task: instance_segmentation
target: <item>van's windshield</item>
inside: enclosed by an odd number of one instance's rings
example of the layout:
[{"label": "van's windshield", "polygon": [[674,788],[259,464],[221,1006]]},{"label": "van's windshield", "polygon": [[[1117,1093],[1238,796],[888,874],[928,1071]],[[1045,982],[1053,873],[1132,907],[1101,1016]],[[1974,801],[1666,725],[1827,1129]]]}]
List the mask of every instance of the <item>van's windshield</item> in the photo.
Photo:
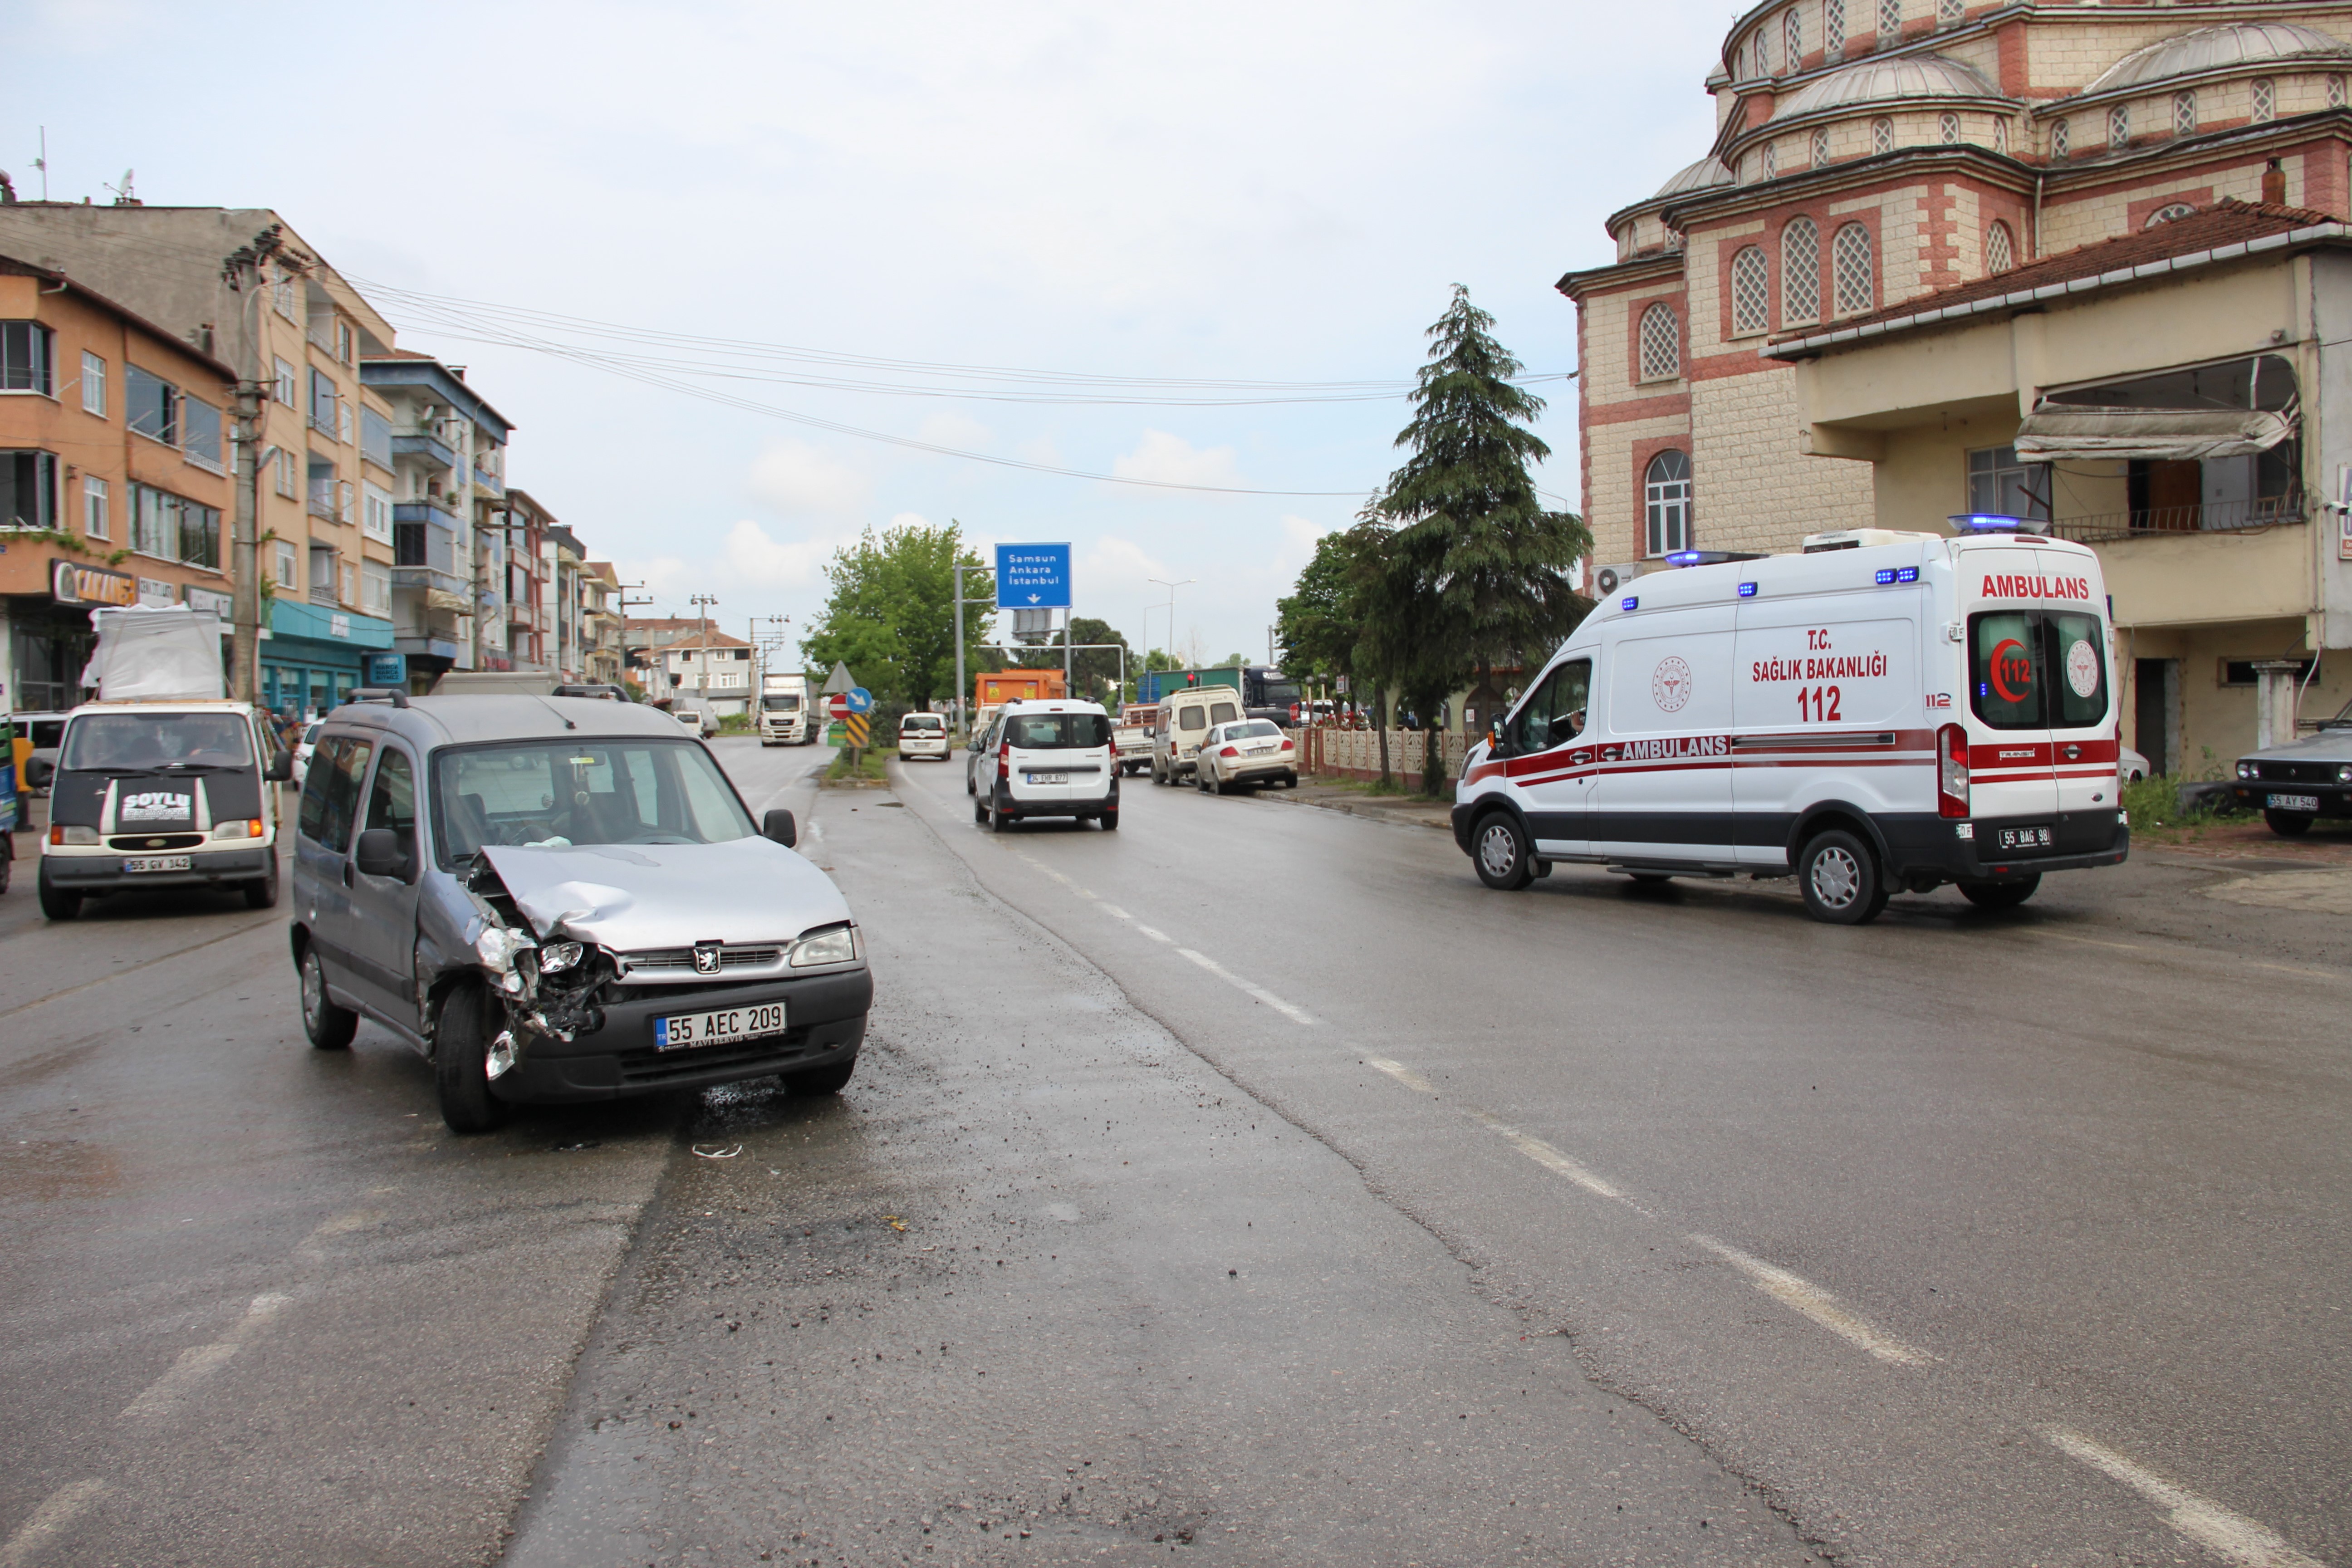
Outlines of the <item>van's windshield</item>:
[{"label": "van's windshield", "polygon": [[1006,719],[1006,743],[1022,750],[1063,750],[1097,748],[1110,744],[1109,723],[1105,715],[1084,713],[1012,715]]},{"label": "van's windshield", "polygon": [[59,765],[63,771],[148,772],[168,769],[197,770],[251,766],[254,759],[248,725],[241,716],[226,712],[186,712],[156,714],[103,713],[83,715],[68,725]]},{"label": "van's windshield", "polygon": [[456,868],[485,846],[564,847],[584,845],[663,845],[729,842],[755,836],[755,826],[708,753],[693,743],[647,739],[624,742],[554,742],[509,744],[445,752],[435,762],[437,837],[444,867]]}]

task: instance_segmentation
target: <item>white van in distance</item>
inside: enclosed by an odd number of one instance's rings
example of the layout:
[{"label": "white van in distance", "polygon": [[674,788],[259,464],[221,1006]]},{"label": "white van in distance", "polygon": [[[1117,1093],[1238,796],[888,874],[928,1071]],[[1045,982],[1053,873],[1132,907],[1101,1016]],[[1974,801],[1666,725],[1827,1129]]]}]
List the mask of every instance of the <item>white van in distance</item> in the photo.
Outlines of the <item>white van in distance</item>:
[{"label": "white van in distance", "polygon": [[1877,917],[1894,890],[1925,892],[1948,882],[1981,907],[2021,904],[2047,872],[2120,864],[2129,849],[2117,773],[2120,737],[2105,591],[2096,555],[2079,544],[2033,535],[2015,518],[1954,518],[1955,537],[1873,530],[1812,536],[1801,554],[1744,558],[1687,554],[1685,568],[1641,576],[1597,606],[1465,763],[1452,818],[1456,839],[1489,887],[1514,890],[1561,860],[1596,863],[1639,879],[1797,876],[1809,913],[1855,925]]}]

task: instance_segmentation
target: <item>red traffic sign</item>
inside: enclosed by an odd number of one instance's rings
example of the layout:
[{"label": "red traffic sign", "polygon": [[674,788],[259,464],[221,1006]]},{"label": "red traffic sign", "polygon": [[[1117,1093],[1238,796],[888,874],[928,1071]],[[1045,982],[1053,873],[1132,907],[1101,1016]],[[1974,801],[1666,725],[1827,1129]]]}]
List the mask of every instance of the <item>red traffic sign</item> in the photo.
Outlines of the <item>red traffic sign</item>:
[{"label": "red traffic sign", "polygon": [[845,693],[836,693],[829,697],[827,702],[827,711],[830,718],[837,720],[845,719],[850,711],[848,696]]}]

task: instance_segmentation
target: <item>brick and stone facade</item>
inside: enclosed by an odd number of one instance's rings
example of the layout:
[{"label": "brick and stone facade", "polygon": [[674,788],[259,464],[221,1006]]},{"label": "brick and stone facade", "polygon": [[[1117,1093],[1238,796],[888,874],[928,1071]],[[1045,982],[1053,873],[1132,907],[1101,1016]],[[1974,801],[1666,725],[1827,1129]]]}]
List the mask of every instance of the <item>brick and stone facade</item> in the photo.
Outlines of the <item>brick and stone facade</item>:
[{"label": "brick and stone facade", "polygon": [[[1696,548],[1785,551],[1812,531],[1881,524],[1870,463],[1808,448],[1808,416],[1794,371],[1760,353],[1777,339],[1863,316],[2233,198],[2352,215],[2351,5],[2338,0],[2232,0],[2198,5],[2094,5],[2058,0],[1964,5],[1956,17],[1935,0],[1900,0],[1901,28],[1879,32],[1880,6],[1859,0],[1769,0],[1736,21],[1706,86],[1717,101],[1717,135],[1706,156],[1608,221],[1618,261],[1559,280],[1579,309],[1580,456],[1586,513],[1601,563],[1643,563],[1659,553],[1647,525],[1644,475],[1670,449],[1689,459]],[[1659,308],[1674,311],[1673,374],[1644,360],[1643,316]]]}]

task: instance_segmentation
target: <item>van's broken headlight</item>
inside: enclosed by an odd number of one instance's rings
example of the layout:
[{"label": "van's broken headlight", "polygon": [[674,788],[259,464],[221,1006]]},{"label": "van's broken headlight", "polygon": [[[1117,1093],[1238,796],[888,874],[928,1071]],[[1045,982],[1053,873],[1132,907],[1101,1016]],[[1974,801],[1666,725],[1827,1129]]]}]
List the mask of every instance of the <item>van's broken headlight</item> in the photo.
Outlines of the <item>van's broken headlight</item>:
[{"label": "van's broken headlight", "polygon": [[563,941],[545,944],[540,950],[540,969],[542,973],[557,973],[572,969],[581,962],[585,950],[582,942],[575,941]]},{"label": "van's broken headlight", "polygon": [[843,926],[830,929],[802,939],[793,944],[790,963],[793,967],[816,966],[853,962],[858,955],[854,927]]},{"label": "van's broken headlight", "polygon": [[511,971],[515,955],[534,946],[534,942],[528,933],[512,928],[493,926],[486,928],[477,938],[475,944],[478,956],[484,966],[494,973],[504,974]]}]

